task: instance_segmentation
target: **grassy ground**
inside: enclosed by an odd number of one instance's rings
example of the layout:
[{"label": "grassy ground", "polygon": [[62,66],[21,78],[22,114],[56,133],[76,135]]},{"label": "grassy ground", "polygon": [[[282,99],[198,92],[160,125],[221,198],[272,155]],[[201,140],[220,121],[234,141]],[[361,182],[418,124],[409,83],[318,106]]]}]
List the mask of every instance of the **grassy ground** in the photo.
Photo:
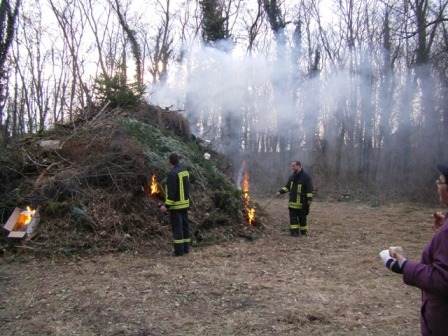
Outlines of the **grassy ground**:
[{"label": "grassy ground", "polygon": [[[22,262],[0,259],[0,334],[5,335],[286,335],[419,335],[420,289],[404,286],[401,276],[388,271],[379,259],[378,252],[390,246],[402,246],[408,259],[416,260],[432,235],[430,227],[432,211],[441,209],[405,204],[374,207],[353,202],[314,202],[309,218],[311,237],[289,237],[286,202],[284,198],[275,200],[265,209],[269,216],[259,219],[267,226],[263,238],[253,241],[239,240],[202,248],[194,248],[190,255],[178,258],[168,257],[171,247],[167,240],[166,248],[143,254],[132,255],[127,253],[96,256],[88,259],[50,261],[33,258]],[[267,200],[258,200],[260,204],[267,204]]]}]

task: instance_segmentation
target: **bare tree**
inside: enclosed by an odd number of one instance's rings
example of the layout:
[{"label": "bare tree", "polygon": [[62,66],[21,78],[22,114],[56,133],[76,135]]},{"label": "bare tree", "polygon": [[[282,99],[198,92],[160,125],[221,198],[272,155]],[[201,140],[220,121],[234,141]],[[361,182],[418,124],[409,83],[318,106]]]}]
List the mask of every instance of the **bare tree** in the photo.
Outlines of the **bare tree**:
[{"label": "bare tree", "polygon": [[[279,74],[286,73],[285,68],[285,52],[286,44],[285,29],[287,24],[282,9],[283,2],[275,0],[264,0],[264,9],[276,42],[276,67],[278,70]],[[276,121],[278,129],[278,133],[275,138],[276,142],[273,148],[278,148],[281,156],[279,160],[284,161],[286,158],[286,153],[288,144],[286,135],[288,132],[286,129],[287,126],[281,117],[282,111],[277,110],[280,105],[280,102],[287,100],[290,93],[288,87],[290,83],[288,79],[280,75],[272,81],[274,100],[273,112],[278,116]]]},{"label": "bare tree", "polygon": [[61,81],[64,77],[64,68],[57,65],[61,60],[54,56],[57,52],[55,46],[51,49],[45,48],[45,44],[55,45],[56,41],[52,39],[42,21],[42,12],[38,5],[21,13],[17,39],[12,49],[11,57],[16,67],[14,80],[10,82],[10,86],[14,93],[11,104],[18,115],[12,118],[11,129],[13,135],[21,135],[25,133],[32,133],[45,130],[48,123],[60,121],[55,113],[51,114],[50,111],[62,111],[65,96],[61,96],[62,87],[68,84]]},{"label": "bare tree", "polygon": [[8,0],[2,0],[0,4],[0,137],[2,140],[0,143],[6,142],[8,135],[8,130],[6,125],[4,125],[3,115],[3,111],[6,101],[6,77],[8,72],[5,67],[10,46],[13,42],[17,20],[21,3],[20,0],[15,1],[14,3]]},{"label": "bare tree", "polygon": [[[283,1],[279,0],[264,0],[264,9],[266,13],[268,21],[270,25],[276,39],[278,46],[284,46],[286,42],[285,30],[287,23],[285,19],[281,9]],[[282,52],[282,49],[277,52]]]},{"label": "bare tree", "polygon": [[68,49],[71,57],[71,63],[72,79],[70,91],[70,95],[67,106],[69,115],[68,116],[70,121],[72,121],[74,117],[75,106],[93,106],[90,90],[84,81],[83,74],[85,69],[83,65],[84,61],[83,56],[81,55],[81,47],[83,40],[83,36],[85,32],[86,20],[85,16],[82,15],[82,11],[71,2],[67,1],[64,3],[62,8],[58,7],[54,0],[48,0],[51,8],[56,18],[64,40],[65,45]]},{"label": "bare tree", "polygon": [[[46,30],[37,17],[32,17],[22,26],[2,69],[10,74],[3,83],[1,124],[18,135],[43,128],[53,121],[73,119],[78,107],[93,104],[94,97],[90,84],[92,77],[99,74],[110,80],[119,75],[120,84],[127,85],[127,71],[141,84],[146,76],[152,76],[153,83],[162,84],[172,68],[183,74],[180,83],[193,81],[188,75],[205,64],[198,65],[196,58],[199,45],[220,49],[231,60],[233,50],[246,50],[246,59],[262,54],[269,62],[269,78],[260,83],[254,70],[241,86],[234,85],[240,78],[226,77],[226,94],[234,98],[238,95],[239,103],[234,105],[214,102],[204,106],[187,93],[175,102],[186,108],[193,130],[198,122],[200,135],[212,130],[227,152],[247,151],[269,153],[283,161],[293,155],[324,168],[337,178],[353,181],[353,175],[370,184],[387,182],[415,178],[416,162],[431,162],[448,153],[444,145],[446,141],[448,82],[447,70],[448,40],[446,11],[448,0],[385,0],[377,1],[332,0],[334,14],[329,24],[321,11],[322,0],[285,1],[281,0],[186,0],[182,6],[171,0],[154,0],[141,17],[132,16],[133,2],[120,0],[97,1],[47,0],[57,23],[58,33]],[[12,0],[1,2],[1,58],[5,55],[9,15],[14,13]],[[157,18],[147,16],[148,22],[143,26],[141,18],[153,8],[157,10]],[[386,180],[381,173],[383,169],[395,169]],[[207,57],[219,54],[214,50]]]},{"label": "bare tree", "polygon": [[373,159],[372,166],[372,179],[377,179],[380,165],[385,171],[392,171],[391,138],[392,131],[390,122],[392,115],[394,87],[395,80],[393,75],[394,59],[394,52],[392,48],[391,24],[390,19],[391,7],[385,4],[384,10],[382,38],[383,43],[382,60],[382,68],[379,77],[379,95],[384,98],[379,103],[378,109],[380,110],[381,115],[379,120],[377,140],[377,145],[378,149],[377,154]]},{"label": "bare tree", "polygon": [[428,151],[427,148],[437,148],[441,145],[439,137],[428,137],[424,136],[439,128],[441,116],[435,107],[435,101],[436,85],[430,72],[429,62],[436,35],[443,20],[446,11],[447,1],[440,2],[438,7],[433,6],[430,0],[416,0],[409,2],[412,13],[416,23],[417,45],[415,62],[417,75],[421,81],[422,102],[421,106],[422,122],[422,129],[421,154],[426,162],[432,162],[438,159],[438,151]]},{"label": "bare tree", "polygon": [[112,5],[118,17],[119,22],[127,37],[131,45],[132,52],[135,62],[136,69],[135,72],[135,78],[138,85],[143,86],[142,77],[142,69],[141,62],[142,64],[141,55],[141,50],[140,45],[137,39],[137,34],[135,30],[130,28],[128,23],[125,18],[126,12],[122,12],[121,5],[119,0],[114,0]]},{"label": "bare tree", "polygon": [[151,62],[149,70],[153,78],[153,83],[162,82],[163,84],[166,80],[168,63],[173,56],[173,49],[172,24],[173,18],[176,14],[171,13],[170,0],[166,0],[165,5],[159,0],[157,2],[161,12],[161,22],[158,28],[156,36],[154,37],[155,43],[152,52],[149,54]]},{"label": "bare tree", "polygon": [[[27,114],[27,128],[30,133],[44,130],[49,109],[49,102],[50,98],[47,85],[48,77],[45,72],[45,68],[49,61],[49,51],[42,50],[42,44],[43,28],[39,19],[35,17],[41,17],[41,13],[39,9],[36,14],[29,17],[23,17],[22,34],[24,51],[28,66],[17,69],[21,79],[22,87],[24,95],[23,99],[25,103]],[[18,57],[15,57],[15,61],[20,64]]]},{"label": "bare tree", "polygon": [[263,9],[263,0],[257,0],[257,5],[255,10],[247,10],[247,19],[245,15],[241,18],[244,23],[244,27],[247,32],[247,52],[250,56],[253,51],[259,34],[261,29],[265,13]]},{"label": "bare tree", "polygon": [[[106,34],[117,34],[117,31],[112,30],[112,32],[108,31],[108,27],[113,27],[111,11],[108,7],[101,10],[96,5],[95,1],[89,1],[85,2],[81,1],[79,4],[83,15],[86,19],[93,34],[98,55],[98,64],[102,74],[107,77],[111,75],[113,71],[113,66],[105,60],[110,55],[107,51],[106,40]],[[104,24],[101,26],[99,25],[100,21],[98,18],[104,18]],[[115,52],[114,56],[111,58],[115,58]]]}]

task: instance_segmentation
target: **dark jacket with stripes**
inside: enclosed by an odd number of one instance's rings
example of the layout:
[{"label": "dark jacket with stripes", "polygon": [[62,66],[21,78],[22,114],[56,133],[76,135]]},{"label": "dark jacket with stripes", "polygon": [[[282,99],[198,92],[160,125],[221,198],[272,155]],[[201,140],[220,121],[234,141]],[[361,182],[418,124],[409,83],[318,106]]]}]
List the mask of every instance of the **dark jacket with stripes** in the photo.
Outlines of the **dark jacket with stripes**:
[{"label": "dark jacket with stripes", "polygon": [[288,207],[295,209],[302,209],[307,202],[312,200],[313,194],[313,190],[312,181],[309,175],[302,169],[300,172],[292,174],[289,178],[285,186],[278,191],[282,194],[289,192],[289,198]]},{"label": "dark jacket with stripes", "polygon": [[167,180],[165,188],[165,204],[167,208],[171,210],[189,209],[189,172],[184,168],[178,165],[177,165],[172,168],[167,177]]}]

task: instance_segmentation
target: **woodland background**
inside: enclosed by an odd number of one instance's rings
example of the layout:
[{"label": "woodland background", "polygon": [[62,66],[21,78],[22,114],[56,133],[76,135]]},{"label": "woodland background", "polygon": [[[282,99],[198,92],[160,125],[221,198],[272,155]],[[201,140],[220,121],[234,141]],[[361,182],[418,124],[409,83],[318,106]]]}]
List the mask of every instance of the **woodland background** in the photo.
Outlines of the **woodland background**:
[{"label": "woodland background", "polygon": [[[447,159],[447,0],[185,0],[0,0],[0,220],[3,224],[17,205],[38,205],[41,219],[35,238],[21,241],[0,236],[0,331],[4,334],[150,335],[207,333],[225,335],[283,334],[344,335],[417,335],[420,292],[402,284],[401,278],[388,271],[378,258],[378,252],[388,246],[404,246],[407,257],[416,260],[431,234],[430,219],[437,201],[434,182],[437,177],[436,164]],[[162,198],[147,195],[151,175],[161,182],[168,170],[166,158],[171,151],[179,152],[191,178],[191,207],[189,212],[194,251],[183,260],[164,256],[173,248],[169,222],[156,205]],[[287,181],[291,160],[301,160],[306,171],[311,173],[317,194],[310,215],[310,237],[299,242],[288,234],[286,199],[270,197]],[[251,202],[247,202],[240,187],[242,171],[249,175]],[[254,225],[247,225],[248,207],[256,209]],[[56,149],[43,149],[43,140],[59,141]]]},{"label": "woodland background", "polygon": [[2,0],[0,7],[0,114],[1,146],[6,146],[15,140],[84,118],[101,109],[130,108],[145,100],[166,110],[181,113],[188,119],[193,135],[208,141],[213,148],[228,156],[236,175],[244,160],[251,177],[253,190],[272,193],[284,184],[290,172],[289,162],[298,158],[312,175],[319,192],[329,195],[355,194],[359,197],[435,201],[434,181],[437,176],[436,164],[447,160],[447,91],[448,67],[447,0],[441,0],[335,0],[331,1],[307,0],[206,0],[198,1],[148,0],[144,1],[116,0],[87,1],[73,0]]}]

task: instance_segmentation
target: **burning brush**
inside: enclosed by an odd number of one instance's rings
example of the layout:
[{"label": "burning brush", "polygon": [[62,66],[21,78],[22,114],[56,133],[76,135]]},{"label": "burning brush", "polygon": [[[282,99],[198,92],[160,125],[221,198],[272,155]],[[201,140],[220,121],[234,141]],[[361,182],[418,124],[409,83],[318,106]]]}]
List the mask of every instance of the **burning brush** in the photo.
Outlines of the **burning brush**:
[{"label": "burning brush", "polygon": [[[249,175],[246,170],[243,175],[242,186],[241,184],[241,189],[243,193],[244,201],[244,212],[249,225],[254,225],[255,223],[255,208],[251,207],[251,205],[249,193]],[[243,161],[243,165],[241,170],[239,171],[242,172],[245,166],[245,161]]]},{"label": "burning brush", "polygon": [[151,178],[151,182],[148,186],[146,191],[147,195],[154,199],[157,203],[158,208],[160,209],[160,208],[163,204],[163,203],[159,201],[163,201],[163,194],[161,186],[159,184],[156,179],[154,173]]},{"label": "burning brush", "polygon": [[153,174],[151,179],[151,183],[148,185],[147,194],[151,196],[156,196],[161,195],[161,189],[159,185],[156,180],[155,175]]}]

